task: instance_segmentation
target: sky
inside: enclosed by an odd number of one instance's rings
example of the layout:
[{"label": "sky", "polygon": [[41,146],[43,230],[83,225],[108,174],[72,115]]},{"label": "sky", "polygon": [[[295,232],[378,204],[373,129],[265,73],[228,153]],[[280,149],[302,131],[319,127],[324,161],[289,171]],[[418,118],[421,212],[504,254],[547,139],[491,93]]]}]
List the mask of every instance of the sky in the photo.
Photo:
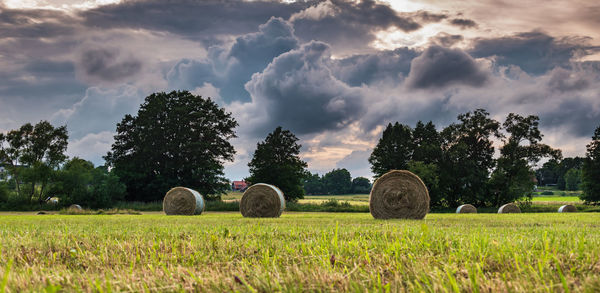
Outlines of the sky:
[{"label": "sky", "polygon": [[135,114],[144,98],[154,92],[184,90],[212,99],[233,114],[239,124],[233,144],[237,151],[234,162],[226,162],[225,176],[235,181],[248,175],[248,163],[258,142],[279,125],[299,136],[302,146],[301,157],[307,162],[310,171],[322,174],[336,168],[347,168],[354,177],[372,175],[367,159],[386,125],[397,121],[413,126],[418,121],[433,121],[439,130],[455,121],[458,114],[484,107],[499,122],[512,112],[524,115],[538,115],[545,143],[562,150],[564,156],[582,156],[594,130],[600,121],[600,2],[575,0],[418,1],[330,0],[325,1],[147,0],[0,0],[0,133],[16,128],[25,123],[47,120],[56,125],[67,125],[70,137],[68,153],[103,165],[102,156],[110,150],[117,123],[127,114]]}]

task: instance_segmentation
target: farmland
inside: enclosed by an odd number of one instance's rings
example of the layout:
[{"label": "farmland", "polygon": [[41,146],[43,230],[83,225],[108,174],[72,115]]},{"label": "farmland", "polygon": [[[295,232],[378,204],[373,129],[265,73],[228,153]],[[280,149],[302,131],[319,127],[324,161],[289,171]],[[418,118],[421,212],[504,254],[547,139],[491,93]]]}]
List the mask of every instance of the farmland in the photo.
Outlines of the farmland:
[{"label": "farmland", "polygon": [[400,291],[566,291],[571,290],[600,291],[600,213],[558,214],[478,214],[472,215],[430,214],[422,221],[396,220],[386,221],[374,220],[369,214],[313,213],[288,213],[273,219],[245,219],[238,213],[209,213],[193,217],[154,215],[106,215],[84,216],[49,215],[0,215],[0,288],[10,292],[74,290],[107,292],[114,291],[179,291],[183,290],[260,292],[279,291]]}]

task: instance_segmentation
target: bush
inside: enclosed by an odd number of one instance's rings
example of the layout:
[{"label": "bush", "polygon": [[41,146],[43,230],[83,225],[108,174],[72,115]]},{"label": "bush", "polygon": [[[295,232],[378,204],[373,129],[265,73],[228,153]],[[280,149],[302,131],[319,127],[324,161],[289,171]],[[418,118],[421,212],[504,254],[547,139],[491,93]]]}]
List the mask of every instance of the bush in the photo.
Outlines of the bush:
[{"label": "bush", "polygon": [[7,184],[3,182],[0,182],[0,204],[3,204],[7,202],[8,201],[9,191]]},{"label": "bush", "polygon": [[545,192],[541,192],[540,195],[554,195],[554,192],[550,191],[543,191]]}]

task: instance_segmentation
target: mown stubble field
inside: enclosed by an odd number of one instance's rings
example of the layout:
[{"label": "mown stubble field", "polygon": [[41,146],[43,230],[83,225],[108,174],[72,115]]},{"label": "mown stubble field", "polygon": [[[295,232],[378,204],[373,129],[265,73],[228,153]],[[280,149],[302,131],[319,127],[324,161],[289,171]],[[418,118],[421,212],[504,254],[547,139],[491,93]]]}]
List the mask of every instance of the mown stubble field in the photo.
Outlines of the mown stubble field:
[{"label": "mown stubble field", "polygon": [[16,292],[29,291],[161,291],[222,291],[263,292],[282,291],[293,292],[316,291],[470,291],[474,292],[503,291],[600,291],[600,214],[592,213],[562,214],[478,214],[474,215],[430,214],[423,221],[405,220],[374,220],[369,214],[315,213],[284,213],[280,219],[243,219],[239,213],[207,213],[200,216],[189,217],[154,215],[103,215],[85,216],[41,215],[37,216],[9,215],[0,216],[0,291]]}]

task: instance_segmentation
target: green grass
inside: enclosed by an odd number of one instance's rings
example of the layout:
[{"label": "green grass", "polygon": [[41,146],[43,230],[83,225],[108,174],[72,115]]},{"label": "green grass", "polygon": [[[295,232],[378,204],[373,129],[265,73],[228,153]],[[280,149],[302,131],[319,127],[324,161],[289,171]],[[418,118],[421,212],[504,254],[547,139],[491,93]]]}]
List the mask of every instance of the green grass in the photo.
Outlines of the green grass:
[{"label": "green grass", "polygon": [[473,215],[429,214],[424,221],[397,220],[385,221],[375,220],[368,214],[302,213],[285,213],[278,219],[244,219],[237,213],[207,213],[197,217],[183,217],[156,215],[118,215],[108,216],[88,215],[0,216],[0,291],[19,292],[93,291],[98,292],[126,291],[130,292],[149,291],[162,292],[179,291],[302,292],[306,291],[409,292],[419,291],[442,292],[516,292],[579,291],[598,292],[600,288],[600,214],[477,214]]},{"label": "green grass", "polygon": [[535,196],[537,197],[533,197],[532,201],[535,202],[572,202],[581,203],[582,201],[576,196]]}]

